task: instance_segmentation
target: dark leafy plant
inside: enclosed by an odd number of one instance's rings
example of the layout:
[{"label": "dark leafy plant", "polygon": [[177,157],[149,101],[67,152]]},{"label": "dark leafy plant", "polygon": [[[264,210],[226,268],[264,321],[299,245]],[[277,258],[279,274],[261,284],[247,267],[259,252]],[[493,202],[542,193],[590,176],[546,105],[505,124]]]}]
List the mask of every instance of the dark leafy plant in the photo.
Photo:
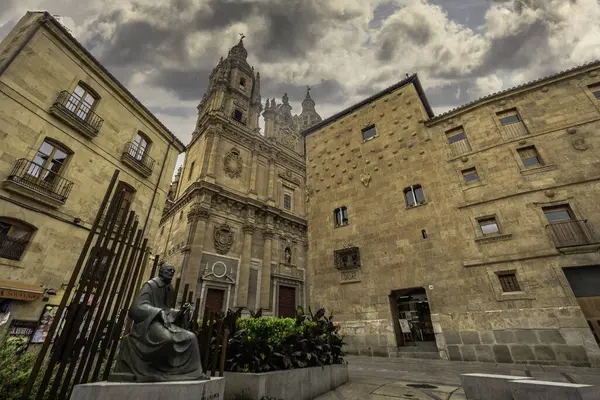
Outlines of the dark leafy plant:
[{"label": "dark leafy plant", "polygon": [[26,341],[18,340],[20,339],[6,335],[0,341],[0,399],[16,399],[20,397],[29,377],[32,368],[35,362],[35,354],[31,352],[25,351]]}]

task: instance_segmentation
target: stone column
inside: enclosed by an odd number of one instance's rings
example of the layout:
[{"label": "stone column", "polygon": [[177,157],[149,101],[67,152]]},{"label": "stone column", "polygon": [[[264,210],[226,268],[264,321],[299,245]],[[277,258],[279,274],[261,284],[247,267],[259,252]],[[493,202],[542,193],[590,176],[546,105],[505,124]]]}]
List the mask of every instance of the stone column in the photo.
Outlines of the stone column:
[{"label": "stone column", "polygon": [[254,225],[248,223],[243,226],[244,239],[240,267],[238,274],[239,277],[238,282],[238,286],[237,307],[248,307],[248,291],[249,287],[250,265],[251,251],[254,229]]},{"label": "stone column", "polygon": [[257,195],[256,185],[257,183],[258,161],[258,153],[257,149],[254,149],[252,153],[251,170],[249,185],[249,189],[248,193],[251,194]]},{"label": "stone column", "polygon": [[304,275],[303,290],[304,294],[303,308],[307,309],[310,303],[309,294],[309,266],[308,254],[309,246],[308,240],[306,240],[303,245],[304,255]]},{"label": "stone column", "polygon": [[216,167],[217,159],[219,154],[220,134],[219,132],[213,132],[213,138],[208,162],[208,166],[207,177],[214,183],[216,176]]},{"label": "stone column", "polygon": [[263,232],[264,244],[263,263],[262,267],[260,307],[265,310],[268,310],[270,308],[271,284],[271,270],[272,248],[272,241],[274,233],[273,230],[268,228]]},{"label": "stone column", "polygon": [[275,196],[274,192],[275,184],[275,159],[270,157],[269,162],[269,167],[268,188],[268,192],[267,201],[270,205],[274,205],[275,203]]},{"label": "stone column", "polygon": [[[183,288],[186,284],[190,284],[190,290],[195,291],[199,277],[201,266],[200,265],[204,242],[207,222],[210,216],[209,211],[205,206],[196,205],[188,214],[188,224],[190,225],[187,242],[184,250],[184,257],[181,275],[182,283],[179,288]],[[200,294],[194,293],[195,298]]]}]

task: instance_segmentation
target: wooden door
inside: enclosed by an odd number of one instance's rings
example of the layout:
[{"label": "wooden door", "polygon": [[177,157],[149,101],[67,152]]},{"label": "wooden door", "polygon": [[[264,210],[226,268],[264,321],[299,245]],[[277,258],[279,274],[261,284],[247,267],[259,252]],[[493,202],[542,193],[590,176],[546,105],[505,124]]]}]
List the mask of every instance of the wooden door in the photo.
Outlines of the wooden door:
[{"label": "wooden door", "polygon": [[279,287],[278,317],[296,317],[296,290],[294,287],[280,286]]},{"label": "wooden door", "polygon": [[206,293],[205,309],[204,314],[205,316],[208,313],[213,312],[222,311],[223,307],[224,299],[224,290],[209,288]]}]

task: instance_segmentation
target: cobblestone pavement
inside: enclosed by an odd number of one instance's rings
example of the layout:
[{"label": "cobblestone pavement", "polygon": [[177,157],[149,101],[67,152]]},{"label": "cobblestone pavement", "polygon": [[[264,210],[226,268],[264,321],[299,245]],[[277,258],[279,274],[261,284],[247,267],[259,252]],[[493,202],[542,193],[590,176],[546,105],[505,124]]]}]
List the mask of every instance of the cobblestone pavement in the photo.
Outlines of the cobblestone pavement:
[{"label": "cobblestone pavement", "polygon": [[600,368],[587,368],[510,364],[481,363],[473,362],[455,362],[440,360],[424,360],[396,358],[384,358],[351,356],[346,358],[349,364],[350,381],[335,390],[317,398],[317,400],[387,400],[400,399],[423,400],[464,400],[465,396],[461,387],[460,374],[467,373],[490,373],[533,377],[539,380],[546,380],[600,385]]}]

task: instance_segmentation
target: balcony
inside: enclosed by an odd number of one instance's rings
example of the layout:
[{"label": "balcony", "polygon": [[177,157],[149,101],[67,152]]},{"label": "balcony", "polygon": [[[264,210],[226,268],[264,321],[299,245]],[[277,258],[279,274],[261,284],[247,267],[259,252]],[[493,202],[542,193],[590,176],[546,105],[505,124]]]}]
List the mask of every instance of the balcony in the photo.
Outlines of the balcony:
[{"label": "balcony", "polygon": [[149,177],[152,173],[155,164],[155,160],[148,156],[146,148],[142,148],[136,143],[132,142],[128,142],[125,146],[121,158],[122,162],[130,167],[140,174],[145,177]]},{"label": "balcony", "polygon": [[26,159],[18,159],[15,164],[12,171],[4,182],[4,188],[8,191],[22,195],[55,208],[64,204],[68,197],[73,186],[73,182],[63,178],[56,173]]},{"label": "balcony", "polygon": [[30,241],[19,238],[13,238],[9,236],[5,235],[6,236],[0,236],[0,258],[11,259],[9,260],[19,261],[27,246]]},{"label": "balcony", "polygon": [[570,221],[558,222],[546,226],[548,233],[558,250],[564,253],[572,253],[594,251],[600,249],[600,242],[590,223],[586,220],[568,220]]},{"label": "balcony", "polygon": [[89,139],[97,137],[99,130],[103,123],[102,119],[83,103],[77,101],[77,98],[67,91],[61,91],[54,104],[50,109],[50,113],[54,115],[62,121]]}]

